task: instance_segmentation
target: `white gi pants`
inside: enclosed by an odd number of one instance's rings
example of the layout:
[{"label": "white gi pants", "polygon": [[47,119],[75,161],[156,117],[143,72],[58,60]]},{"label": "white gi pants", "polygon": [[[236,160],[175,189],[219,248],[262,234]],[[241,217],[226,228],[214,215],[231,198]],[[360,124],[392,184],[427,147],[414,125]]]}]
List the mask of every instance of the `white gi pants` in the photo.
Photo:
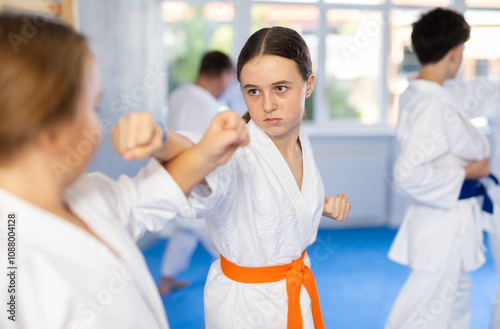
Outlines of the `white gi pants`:
[{"label": "white gi pants", "polygon": [[470,325],[470,279],[467,273],[463,270],[459,243],[455,243],[456,247],[446,263],[437,272],[432,272],[417,270],[411,270],[408,278],[397,298],[390,313],[385,329],[468,329]]},{"label": "white gi pants", "polygon": [[184,271],[188,268],[193,254],[199,242],[201,242],[204,248],[210,253],[214,260],[219,258],[219,254],[215,246],[209,233],[205,220],[200,220],[200,225],[194,225],[187,228],[179,226],[175,229],[170,238],[163,256],[161,270],[161,276],[174,277]]},{"label": "white gi pants", "polygon": [[[490,249],[493,257],[494,264],[496,268],[497,274],[500,278],[500,235],[498,234],[488,233]],[[494,298],[492,308],[491,320],[490,329],[500,329],[500,279],[499,284],[498,290]]]}]

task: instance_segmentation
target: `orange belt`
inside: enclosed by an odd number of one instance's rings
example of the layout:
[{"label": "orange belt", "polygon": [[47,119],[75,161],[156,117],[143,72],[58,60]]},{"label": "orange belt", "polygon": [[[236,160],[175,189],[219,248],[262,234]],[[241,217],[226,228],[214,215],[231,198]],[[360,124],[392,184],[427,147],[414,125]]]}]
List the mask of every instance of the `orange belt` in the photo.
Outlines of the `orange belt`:
[{"label": "orange belt", "polygon": [[243,267],[232,263],[226,259],[222,255],[220,256],[222,272],[230,279],[242,283],[256,284],[276,282],[286,279],[286,284],[288,299],[288,329],[301,329],[303,325],[300,303],[300,292],[303,283],[311,299],[311,306],[315,329],[324,329],[324,325],[321,312],[315,281],[312,272],[304,263],[305,249],[301,257],[295,260],[291,264],[263,267]]}]

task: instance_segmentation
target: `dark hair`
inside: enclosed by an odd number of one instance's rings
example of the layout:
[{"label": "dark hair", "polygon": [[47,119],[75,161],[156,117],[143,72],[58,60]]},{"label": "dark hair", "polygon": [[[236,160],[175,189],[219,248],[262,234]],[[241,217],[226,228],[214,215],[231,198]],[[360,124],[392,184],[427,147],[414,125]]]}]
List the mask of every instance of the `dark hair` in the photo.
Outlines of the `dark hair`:
[{"label": "dark hair", "polygon": [[250,36],[242,49],[238,58],[237,67],[237,77],[239,81],[242,68],[247,62],[260,55],[273,55],[283,57],[295,61],[299,71],[304,80],[307,81],[312,71],[312,63],[308,47],[304,40],[299,33],[292,29],[279,26],[274,26],[270,28],[262,28]]},{"label": "dark hair", "polygon": [[413,48],[416,53],[421,64],[423,65],[437,62],[443,58],[451,49],[466,42],[470,37],[470,25],[465,21],[464,16],[460,13],[452,10],[440,8],[435,9],[423,14],[419,20],[413,24],[413,29],[411,37]]},{"label": "dark hair", "polygon": [[18,148],[48,127],[63,120],[73,118],[76,112],[78,99],[82,95],[84,67],[90,52],[86,38],[68,26],[58,22],[50,21],[46,17],[8,13],[0,13],[0,155],[0,161],[8,159]]},{"label": "dark hair", "polygon": [[233,72],[234,68],[233,64],[230,58],[225,54],[219,51],[212,51],[208,52],[203,56],[200,67],[199,72],[200,75],[205,75],[211,78],[215,78],[219,76],[224,72]]},{"label": "dark hair", "polygon": [[[289,28],[278,26],[274,26],[270,28],[263,28],[251,35],[243,47],[238,58],[237,67],[237,79],[241,82],[240,78],[241,70],[246,63],[256,57],[263,55],[272,55],[290,59],[296,62],[299,72],[304,80],[308,81],[309,77],[312,72],[312,63],[308,46],[304,40],[297,31]],[[248,122],[250,118],[248,111],[242,118]]]}]

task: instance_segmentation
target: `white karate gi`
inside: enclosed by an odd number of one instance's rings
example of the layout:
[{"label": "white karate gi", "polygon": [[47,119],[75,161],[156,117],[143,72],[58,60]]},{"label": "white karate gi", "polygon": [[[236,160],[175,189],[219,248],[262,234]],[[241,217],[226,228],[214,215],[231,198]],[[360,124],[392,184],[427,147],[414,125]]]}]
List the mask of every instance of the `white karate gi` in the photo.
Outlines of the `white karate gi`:
[{"label": "white karate gi", "polygon": [[7,214],[14,211],[17,215],[16,244],[16,262],[18,266],[16,280],[16,323],[7,319],[5,307],[7,281],[5,273],[7,256],[3,251],[1,261],[3,271],[0,277],[0,299],[3,305],[0,320],[0,329],[17,328],[84,329],[136,328],[161,329],[168,328],[164,307],[142,254],[134,242],[146,230],[160,230],[168,220],[177,215],[191,217],[194,213],[183,193],[172,178],[156,160],[152,160],[133,178],[122,176],[116,182],[99,173],[85,175],[64,193],[68,205],[110,248],[106,246],[89,234],[64,220],[0,189],[0,232],[1,250],[6,251]]},{"label": "white karate gi", "polygon": [[[463,81],[459,80],[449,80],[445,85],[447,90],[451,92],[456,102],[462,106],[468,116],[472,118],[477,117],[486,117],[490,124],[493,140],[493,148],[491,154],[491,163],[490,170],[496,177],[500,179],[500,83],[486,80]],[[482,180],[488,187],[488,192],[494,204],[494,211],[493,216],[483,212],[485,226],[485,230],[489,236],[489,244],[498,275],[500,275],[500,186],[496,185],[490,180]],[[496,329],[500,328],[500,286],[493,302],[490,329]]]},{"label": "white karate gi", "polygon": [[188,82],[172,92],[169,101],[169,108],[167,120],[167,126],[174,131],[181,130],[198,132],[204,134],[208,128],[213,118],[219,111],[219,104],[216,98],[206,90],[192,83]]},{"label": "white karate gi", "polygon": [[[302,129],[299,136],[302,147],[303,161],[303,183],[300,191],[289,167],[279,151],[267,134],[250,121],[248,128],[251,141],[249,145],[236,151],[230,162],[224,166],[220,167],[206,178],[209,187],[198,186],[191,194],[190,199],[199,217],[208,218],[208,226],[217,248],[227,260],[240,266],[258,267],[288,264],[301,257],[302,252],[315,241],[324,205],[324,188],[312,154],[312,148],[306,135]],[[212,264],[207,280],[204,296],[205,318],[207,329],[269,328],[286,328],[288,301],[285,280],[274,283],[256,284],[238,283],[227,278],[223,273],[220,266],[220,259]],[[303,286],[300,297],[304,328],[314,328],[311,311],[310,298]],[[306,254],[305,263],[310,267],[310,260]]]},{"label": "white karate gi", "polygon": [[193,255],[199,243],[206,249],[213,259],[219,258],[219,253],[211,237],[205,220],[188,221],[181,219],[176,219],[168,226],[173,227],[173,231],[169,238],[167,245],[162,258],[161,271],[161,275],[172,278],[184,271],[188,269]]},{"label": "white karate gi", "polygon": [[[500,275],[500,234],[496,233],[492,233],[490,232],[488,236],[489,238],[489,244],[494,261],[494,264],[496,268],[497,275]],[[490,323],[490,329],[495,329],[500,328],[500,281],[499,283],[499,287],[493,301],[492,308],[491,318]]]},{"label": "white karate gi", "polygon": [[[489,192],[494,204],[494,212],[493,216],[485,215],[485,229],[488,233],[489,245],[496,269],[497,275],[500,278],[500,187],[490,183],[489,188]],[[497,108],[497,114],[496,118],[489,118],[490,124],[493,132],[494,142],[494,148],[492,153],[491,171],[496,177],[500,179],[500,115]],[[500,280],[498,289],[493,301],[490,325],[490,329],[495,329],[500,328]]]},{"label": "white karate gi", "polygon": [[401,97],[397,136],[401,151],[394,170],[395,185],[412,199],[408,210],[389,252],[389,258],[410,267],[411,272],[394,305],[386,325],[387,329],[423,328],[454,329],[469,328],[470,316],[469,298],[471,285],[466,271],[475,270],[485,262],[482,230],[483,226],[481,208],[477,197],[458,201],[465,174],[464,167],[489,155],[489,145],[486,139],[470,122],[449,91],[439,84],[423,80],[411,81],[408,88]]},{"label": "white karate gi", "polygon": [[[204,134],[208,128],[213,118],[219,111],[219,103],[208,91],[192,83],[188,82],[183,85],[174,91],[171,96],[169,102],[169,112],[167,120],[168,128],[178,131],[189,131]],[[162,259],[161,272],[162,276],[170,277],[174,277],[184,271],[188,268],[193,254],[200,241],[204,247],[211,255],[214,259],[218,259],[219,255],[210,235],[205,220],[188,221],[176,220],[170,224],[173,228],[173,232],[169,240]]]}]

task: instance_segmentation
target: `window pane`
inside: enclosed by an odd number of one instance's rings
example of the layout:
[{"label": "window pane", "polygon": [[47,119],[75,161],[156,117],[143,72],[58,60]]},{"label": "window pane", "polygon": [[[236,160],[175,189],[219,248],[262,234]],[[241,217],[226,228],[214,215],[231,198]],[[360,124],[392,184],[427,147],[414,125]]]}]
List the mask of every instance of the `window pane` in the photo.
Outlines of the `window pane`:
[{"label": "window pane", "polygon": [[485,7],[496,8],[500,8],[500,1],[496,0],[466,0],[466,2],[467,6],[474,7]]},{"label": "window pane", "polygon": [[[313,70],[316,72],[318,60],[318,52],[319,38],[317,33],[319,16],[319,10],[317,6],[311,5],[277,4],[257,4],[252,6],[251,14],[252,22],[251,33],[252,33],[263,27],[269,27],[277,25],[292,28],[301,34],[309,48],[313,65]],[[311,120],[314,115],[314,102],[315,92],[306,101],[306,116],[305,120]]]},{"label": "window pane", "polygon": [[411,48],[411,41],[412,23],[418,20],[423,11],[411,10],[397,10],[392,13],[391,18],[391,37],[390,60],[388,68],[388,88],[390,97],[389,102],[389,108],[387,118],[387,124],[394,126],[397,122],[399,102],[399,97],[408,86],[407,77],[418,72],[420,66],[416,55]]},{"label": "window pane", "polygon": [[423,6],[428,6],[432,7],[443,6],[447,6],[450,4],[450,0],[393,0],[392,2],[397,5],[402,5]]},{"label": "window pane", "polygon": [[[463,67],[461,73],[464,78],[469,79],[484,77],[500,80],[500,45],[494,42],[500,33],[500,12],[494,11],[477,11],[466,11],[465,18],[471,26],[471,38],[466,44]],[[410,38],[412,29],[411,24],[420,18],[420,12],[416,11],[405,10],[392,13],[391,44],[391,52],[390,56],[388,88],[391,96],[391,101],[387,124],[396,125],[399,97],[408,85],[407,79],[409,75],[415,75],[418,71],[420,66],[416,54],[412,51]]]},{"label": "window pane", "polygon": [[201,58],[206,51],[219,50],[229,55],[232,49],[233,41],[233,31],[232,22],[234,18],[234,7],[232,3],[226,2],[212,2],[194,5],[184,1],[164,1],[162,8],[162,15],[166,25],[166,30],[164,41],[166,48],[168,67],[168,87],[170,91],[176,88],[186,81],[192,81],[196,78]]},{"label": "window pane", "polygon": [[326,59],[325,66],[328,90],[328,99],[331,119],[355,119],[367,124],[374,124],[379,122],[380,114],[378,91],[381,43],[382,17],[381,12],[374,12],[355,10],[339,10],[333,9],[327,11],[327,18],[328,32],[326,38]]},{"label": "window pane", "polygon": [[466,78],[479,78],[500,79],[500,44],[495,42],[500,34],[500,11],[485,11],[475,10],[465,12],[466,19],[471,26],[471,38],[466,44],[464,56],[464,65],[463,76]]},{"label": "window pane", "polygon": [[253,0],[256,2],[279,2],[296,3],[316,3],[319,1],[317,0]]},{"label": "window pane", "polygon": [[385,3],[386,0],[327,0],[324,2],[328,3],[345,4],[358,4],[375,5]]}]

